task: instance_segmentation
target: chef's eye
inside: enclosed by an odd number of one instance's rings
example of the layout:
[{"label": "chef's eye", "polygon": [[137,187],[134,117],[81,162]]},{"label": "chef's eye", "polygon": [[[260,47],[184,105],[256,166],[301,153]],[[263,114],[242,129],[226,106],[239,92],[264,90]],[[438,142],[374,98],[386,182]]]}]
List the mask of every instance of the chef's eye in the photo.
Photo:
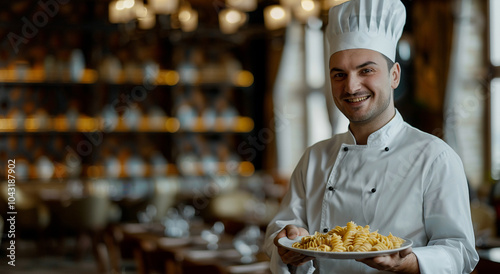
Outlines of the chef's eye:
[{"label": "chef's eye", "polygon": [[367,74],[375,71],[373,70],[375,69],[369,68],[364,68],[366,69],[362,69],[361,72],[363,74]]},{"label": "chef's eye", "polygon": [[332,79],[338,80],[342,79],[346,77],[346,73],[336,73],[332,75]]}]

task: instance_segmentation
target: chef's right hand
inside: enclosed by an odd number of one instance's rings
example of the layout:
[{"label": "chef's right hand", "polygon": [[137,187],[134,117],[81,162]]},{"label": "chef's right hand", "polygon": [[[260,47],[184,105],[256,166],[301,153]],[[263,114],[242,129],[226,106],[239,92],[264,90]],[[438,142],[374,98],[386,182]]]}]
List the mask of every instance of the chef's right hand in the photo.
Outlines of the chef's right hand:
[{"label": "chef's right hand", "polygon": [[307,256],[287,249],[281,246],[278,242],[279,239],[283,237],[287,237],[290,239],[294,239],[298,236],[306,236],[310,234],[306,229],[292,225],[287,225],[284,229],[280,231],[274,239],[274,244],[278,247],[278,252],[284,264],[289,264],[294,266],[298,266],[303,264],[315,258],[313,257]]}]

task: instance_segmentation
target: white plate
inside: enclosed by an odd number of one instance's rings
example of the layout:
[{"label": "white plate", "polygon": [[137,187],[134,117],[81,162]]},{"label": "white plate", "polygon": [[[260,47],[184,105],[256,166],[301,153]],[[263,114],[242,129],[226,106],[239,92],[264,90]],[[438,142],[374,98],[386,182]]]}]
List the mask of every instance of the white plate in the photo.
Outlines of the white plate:
[{"label": "white plate", "polygon": [[380,251],[362,252],[337,252],[315,251],[309,250],[296,248],[292,247],[292,244],[300,241],[303,236],[300,236],[292,240],[285,237],[279,239],[278,242],[280,245],[288,249],[308,256],[335,259],[359,259],[368,258],[390,254],[392,254],[404,250],[409,247],[414,243],[409,239],[403,238],[405,241],[400,248],[393,249]]}]

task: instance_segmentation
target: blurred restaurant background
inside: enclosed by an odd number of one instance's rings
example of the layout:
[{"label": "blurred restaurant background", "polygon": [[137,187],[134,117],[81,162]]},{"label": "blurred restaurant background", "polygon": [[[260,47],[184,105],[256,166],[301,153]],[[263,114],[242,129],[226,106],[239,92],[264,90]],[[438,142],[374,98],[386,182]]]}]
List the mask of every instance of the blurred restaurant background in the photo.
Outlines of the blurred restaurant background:
[{"label": "blurred restaurant background", "polygon": [[[346,0],[18,0],[0,2],[0,200],[2,230],[0,268],[1,273],[233,273],[268,273],[268,259],[261,248],[266,225],[276,212],[294,166],[307,146],[347,129],[347,121],[332,103],[326,66],[327,52],[323,32],[328,22],[328,9]],[[463,160],[471,191],[471,207],[478,249],[482,258],[476,272],[485,273],[499,269],[500,195],[500,0],[402,0],[408,10],[407,23],[397,49],[397,61],[402,65],[402,83],[395,92],[396,107],[410,124],[443,139],[454,148]]]}]

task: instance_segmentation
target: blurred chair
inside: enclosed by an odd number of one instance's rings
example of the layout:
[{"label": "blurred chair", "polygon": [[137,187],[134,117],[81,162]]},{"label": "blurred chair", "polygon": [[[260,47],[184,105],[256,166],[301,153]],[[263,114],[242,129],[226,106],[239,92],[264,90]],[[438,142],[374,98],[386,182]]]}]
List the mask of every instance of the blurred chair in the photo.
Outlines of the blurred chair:
[{"label": "blurred chair", "polygon": [[[46,231],[50,222],[51,216],[48,207],[40,200],[38,196],[33,193],[29,193],[25,191],[20,187],[16,187],[15,193],[16,200],[15,200],[16,224],[16,238],[30,240],[34,240],[36,244],[38,253],[43,254],[45,250]],[[8,201],[9,195],[7,187],[0,187],[0,195],[2,202],[3,210],[2,208],[2,213],[13,211],[8,209]],[[6,219],[9,217],[4,215],[3,218]]]},{"label": "blurred chair", "polygon": [[490,205],[495,209],[496,215],[495,221],[496,227],[495,236],[500,236],[500,180],[498,181],[497,181],[493,184],[489,193],[489,201]]},{"label": "blurred chair", "polygon": [[104,196],[90,195],[85,197],[69,201],[67,205],[63,204],[61,208],[60,219],[61,217],[61,224],[67,228],[80,231],[83,230],[90,230],[95,231],[104,229],[108,223],[111,206],[110,200]]},{"label": "blurred chair", "polygon": [[167,213],[168,209],[175,205],[176,199],[180,188],[179,183],[176,179],[172,178],[158,178],[154,180],[154,193],[149,203],[155,207],[157,211],[154,221],[162,221],[162,219]]},{"label": "blurred chair", "polygon": [[471,216],[477,245],[487,244],[488,241],[496,236],[496,214],[494,209],[489,205],[485,203],[477,201],[473,201],[471,204]]},{"label": "blurred chair", "polygon": [[109,266],[109,255],[104,240],[104,234],[110,219],[110,215],[112,211],[112,205],[110,200],[106,195],[99,194],[97,195],[90,195],[66,202],[62,202],[58,212],[58,218],[62,231],[68,236],[72,234],[76,235],[77,243],[77,249],[76,260],[81,259],[88,247],[89,237],[91,244],[91,248],[97,264],[98,270],[102,273],[108,272]]},{"label": "blurred chair", "polygon": [[217,261],[216,263],[217,258],[214,258],[214,260],[208,261],[203,261],[195,259],[187,258],[185,258],[181,263],[182,274],[183,273],[194,273],[215,274],[223,274],[223,273],[219,267],[217,265]]},{"label": "blurred chair", "polygon": [[168,266],[167,262],[175,259],[171,253],[158,247],[158,240],[162,238],[163,227],[156,223],[154,228],[149,224],[119,224],[112,226],[106,235],[106,243],[110,252],[111,265],[114,272],[120,273],[130,271],[136,273],[175,273],[167,269],[175,269]]},{"label": "blurred chair", "polygon": [[[119,223],[117,226],[112,226],[105,235],[105,239],[112,269],[119,272],[125,269],[131,268],[130,261],[134,259],[137,272],[142,273],[148,273],[151,269],[158,270],[168,268],[163,262],[167,261],[166,256],[169,254],[163,253],[159,255],[156,248],[150,248],[149,241],[145,240],[138,242],[134,239],[127,237],[127,233],[124,233],[123,228]],[[158,225],[166,215],[168,210],[176,203],[177,195],[179,191],[179,183],[177,179],[160,177],[152,180],[154,190],[151,196],[143,199],[123,199],[117,202],[122,210],[122,216],[121,221],[124,223],[135,223],[139,221],[138,214],[145,211],[151,205],[156,211],[149,221]],[[146,227],[150,223],[145,223]]]},{"label": "blurred chair", "polygon": [[104,240],[108,250],[111,272],[116,273],[126,272],[129,268],[134,270],[138,269],[134,260],[134,251],[137,245],[135,242],[125,235],[122,225],[119,223],[117,224],[111,224],[104,235]]}]

